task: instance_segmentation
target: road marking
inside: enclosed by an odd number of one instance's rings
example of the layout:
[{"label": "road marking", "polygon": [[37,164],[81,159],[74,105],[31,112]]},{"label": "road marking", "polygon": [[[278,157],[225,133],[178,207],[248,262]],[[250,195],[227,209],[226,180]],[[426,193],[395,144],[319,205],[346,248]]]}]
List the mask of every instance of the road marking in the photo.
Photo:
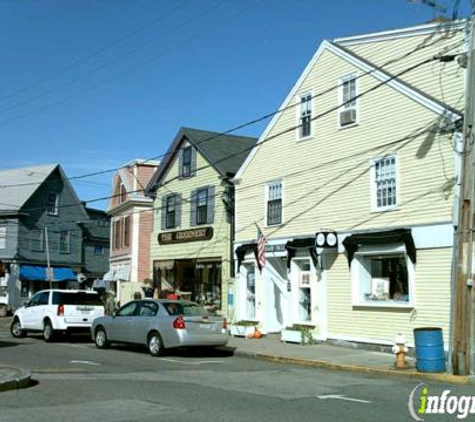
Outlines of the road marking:
[{"label": "road marking", "polygon": [[192,365],[211,364],[219,364],[224,362],[214,360],[216,361],[211,360],[205,361],[193,361],[189,362],[173,359],[163,358],[159,358],[160,360],[177,363]]},{"label": "road marking", "polygon": [[364,403],[368,404],[373,402],[365,400],[364,400],[348,397],[347,397],[343,395],[319,395],[321,396],[317,396],[317,398],[325,400],[328,399],[332,399],[350,401],[362,403]]},{"label": "road marking", "polygon": [[92,420],[98,420],[102,422],[112,422],[128,420],[131,421],[160,419],[161,416],[171,415],[175,415],[174,420],[181,419],[177,416],[186,412],[185,408],[178,408],[148,401],[128,399],[123,400],[117,399],[108,401],[90,401],[82,403],[77,403],[49,406],[28,407],[18,408],[6,408],[2,407],[2,422],[16,422],[23,420],[39,422],[43,422],[70,420],[72,415],[75,422],[88,422]]},{"label": "road marking", "polygon": [[101,366],[101,364],[95,362],[82,360],[73,360],[69,362],[75,364],[82,364],[96,366]]},{"label": "road marking", "polygon": [[57,345],[69,347],[78,348],[86,349],[90,347],[89,346],[85,346],[73,344],[59,343],[57,343]]}]

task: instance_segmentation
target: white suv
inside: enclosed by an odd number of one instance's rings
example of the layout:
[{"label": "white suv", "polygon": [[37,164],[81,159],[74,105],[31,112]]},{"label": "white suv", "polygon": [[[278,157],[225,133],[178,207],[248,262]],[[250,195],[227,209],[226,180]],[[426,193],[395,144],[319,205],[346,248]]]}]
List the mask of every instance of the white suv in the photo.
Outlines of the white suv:
[{"label": "white suv", "polygon": [[15,312],[11,326],[11,334],[16,338],[25,336],[27,332],[42,332],[45,341],[51,341],[58,332],[89,332],[93,319],[104,315],[104,307],[99,295],[95,292],[82,290],[63,290],[55,289],[40,291],[33,296],[29,302]]}]

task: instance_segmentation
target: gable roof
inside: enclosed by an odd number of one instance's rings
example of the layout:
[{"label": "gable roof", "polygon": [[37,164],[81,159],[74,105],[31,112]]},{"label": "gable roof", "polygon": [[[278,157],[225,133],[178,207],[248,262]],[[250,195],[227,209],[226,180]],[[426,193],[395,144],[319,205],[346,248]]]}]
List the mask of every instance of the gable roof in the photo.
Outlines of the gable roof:
[{"label": "gable roof", "polygon": [[50,176],[54,171],[58,170],[65,185],[70,190],[74,200],[83,211],[87,219],[87,214],[82,203],[77,196],[65,173],[59,164],[49,164],[37,166],[11,169],[4,170],[0,170],[0,214],[5,213],[20,212],[22,208],[33,195]]},{"label": "gable roof", "polygon": [[[326,40],[324,40],[280,106],[278,110],[285,110],[299,90],[301,86],[319,59],[325,51],[329,51],[380,81],[423,106],[440,115],[444,116],[448,119],[455,121],[459,119],[463,116],[461,112],[450,107],[446,104],[432,97],[409,84],[400,80],[384,70],[339,44]],[[258,140],[256,148],[253,148],[243,164],[240,168],[235,176],[234,180],[240,179],[243,173],[248,166],[259,149],[259,145],[265,140],[279,119],[281,113],[276,113]],[[366,35],[372,40],[376,39],[379,34],[383,40],[397,35],[395,33],[404,32],[404,36],[409,36],[412,30],[407,28],[402,30],[386,32],[378,34],[372,34],[375,36]],[[439,28],[447,28],[448,24],[431,24],[422,26],[415,27],[415,31],[412,35],[421,33],[422,29],[426,31],[434,32]],[[462,23],[458,22],[450,24],[459,28]],[[340,39],[346,46],[348,39]]]},{"label": "gable roof", "polygon": [[47,164],[49,165],[35,166],[31,167],[0,170],[0,211],[18,211],[28,200],[39,187],[49,176],[56,168],[58,164]]},{"label": "gable roof", "polygon": [[176,136],[169,148],[164,159],[160,163],[158,168],[148,185],[146,189],[147,195],[156,190],[169,167],[173,162],[177,155],[183,142],[188,141],[208,162],[221,176],[234,176],[256,143],[258,138],[244,136],[230,135],[190,128],[182,127]]}]

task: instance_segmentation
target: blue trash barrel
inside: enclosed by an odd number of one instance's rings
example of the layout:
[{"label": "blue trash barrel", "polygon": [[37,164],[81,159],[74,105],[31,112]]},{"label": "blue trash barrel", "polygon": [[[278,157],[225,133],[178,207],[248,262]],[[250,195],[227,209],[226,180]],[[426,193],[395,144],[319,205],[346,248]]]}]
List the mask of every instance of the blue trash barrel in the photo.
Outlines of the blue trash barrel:
[{"label": "blue trash barrel", "polygon": [[445,362],[444,347],[442,328],[428,327],[426,328],[420,328],[414,329],[414,334],[416,350],[416,367],[419,372],[431,372],[429,373],[446,372]]}]

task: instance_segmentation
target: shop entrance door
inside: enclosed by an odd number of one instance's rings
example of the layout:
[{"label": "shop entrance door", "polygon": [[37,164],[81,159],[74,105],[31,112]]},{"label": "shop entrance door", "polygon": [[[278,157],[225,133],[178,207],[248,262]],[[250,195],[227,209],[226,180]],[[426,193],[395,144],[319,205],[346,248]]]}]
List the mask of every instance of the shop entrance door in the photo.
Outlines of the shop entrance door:
[{"label": "shop entrance door", "polygon": [[175,290],[181,292],[192,294],[194,290],[195,280],[195,268],[193,260],[175,260],[176,270],[176,279]]},{"label": "shop entrance door", "polygon": [[245,289],[245,299],[246,297],[245,306],[245,311],[246,319],[251,320],[256,320],[256,288],[255,284],[256,274],[256,269],[254,264],[245,264],[244,267],[246,271],[246,275],[245,280],[246,280]]}]

